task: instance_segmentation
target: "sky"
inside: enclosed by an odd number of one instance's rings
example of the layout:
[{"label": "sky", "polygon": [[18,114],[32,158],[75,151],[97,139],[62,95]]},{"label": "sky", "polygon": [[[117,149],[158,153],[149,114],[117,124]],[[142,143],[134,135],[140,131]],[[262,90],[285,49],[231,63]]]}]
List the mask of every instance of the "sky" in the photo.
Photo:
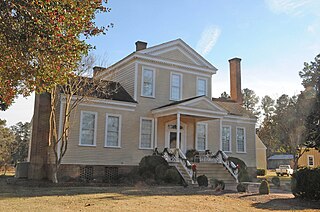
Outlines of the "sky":
[{"label": "sky", "polygon": [[[97,25],[106,25],[113,23],[114,27],[110,29],[106,35],[93,38],[86,41],[96,47],[91,53],[97,58],[97,65],[109,66],[131,53],[135,50],[135,42],[139,40],[147,42],[149,47],[180,38],[193,48],[218,69],[217,74],[213,75],[212,90],[213,97],[219,97],[221,93],[225,91],[229,94],[229,65],[228,60],[235,57],[241,58],[242,88],[248,88],[254,90],[258,96],[262,97],[268,95],[275,99],[283,94],[296,95],[303,89],[298,72],[304,68],[304,62],[313,61],[315,56],[320,53],[320,0],[226,0],[222,1],[216,0],[163,0],[159,1],[153,0],[109,0],[107,6],[111,8],[111,12],[104,15],[98,15],[96,21]],[[0,111],[0,118],[8,120],[6,125],[11,126],[20,121],[24,122],[31,121],[33,111],[34,95],[26,99],[20,96],[6,112]]]}]

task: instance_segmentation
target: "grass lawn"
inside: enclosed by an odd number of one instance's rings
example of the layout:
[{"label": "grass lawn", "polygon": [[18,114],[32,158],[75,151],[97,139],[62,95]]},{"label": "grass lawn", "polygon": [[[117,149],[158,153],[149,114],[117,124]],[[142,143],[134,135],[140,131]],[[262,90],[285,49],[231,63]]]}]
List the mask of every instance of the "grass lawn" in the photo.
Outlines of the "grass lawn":
[{"label": "grass lawn", "polygon": [[2,176],[0,179],[0,205],[1,211],[145,211],[143,212],[152,211],[265,211],[290,210],[317,211],[320,207],[320,203],[302,201],[294,198],[291,193],[275,192],[269,195],[259,195],[256,193],[236,193],[228,191],[216,192],[209,188],[189,187],[185,188],[181,186],[161,187],[160,186],[154,187],[139,185],[132,187],[85,187],[59,187],[50,185],[38,187],[31,184],[26,180],[16,184],[7,184],[7,180],[12,181],[12,176]]}]

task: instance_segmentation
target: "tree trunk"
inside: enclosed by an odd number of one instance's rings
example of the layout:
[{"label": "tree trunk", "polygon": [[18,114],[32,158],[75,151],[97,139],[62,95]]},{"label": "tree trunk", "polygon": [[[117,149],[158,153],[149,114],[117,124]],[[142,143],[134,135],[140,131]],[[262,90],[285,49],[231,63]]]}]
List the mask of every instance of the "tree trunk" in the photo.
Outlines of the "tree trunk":
[{"label": "tree trunk", "polygon": [[52,170],[52,182],[54,183],[58,183],[58,177],[57,176],[59,167],[55,164],[54,163]]}]

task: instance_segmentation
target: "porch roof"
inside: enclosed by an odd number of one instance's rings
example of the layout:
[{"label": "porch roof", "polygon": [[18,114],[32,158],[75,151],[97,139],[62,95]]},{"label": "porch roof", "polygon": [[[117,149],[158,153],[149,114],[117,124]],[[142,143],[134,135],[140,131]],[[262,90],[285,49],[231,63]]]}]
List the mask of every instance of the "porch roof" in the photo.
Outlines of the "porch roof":
[{"label": "porch roof", "polygon": [[227,111],[218,105],[212,102],[208,97],[204,96],[197,96],[195,97],[194,97],[178,101],[152,109],[152,114],[156,117],[160,117],[172,115],[180,113],[180,114],[198,117],[213,119],[217,118],[221,118],[226,115],[227,115]]}]

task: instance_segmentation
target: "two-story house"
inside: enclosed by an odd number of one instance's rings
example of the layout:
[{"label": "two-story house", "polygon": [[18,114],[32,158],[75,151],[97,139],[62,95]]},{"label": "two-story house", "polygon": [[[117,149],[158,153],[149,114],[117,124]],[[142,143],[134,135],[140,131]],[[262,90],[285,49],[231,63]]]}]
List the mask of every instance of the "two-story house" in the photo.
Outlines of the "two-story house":
[{"label": "two-story house", "polygon": [[[97,98],[79,105],[73,115],[74,119],[70,131],[70,135],[67,152],[62,161],[62,170],[61,174],[75,177],[86,174],[94,175],[123,173],[138,165],[142,157],[152,154],[155,148],[161,151],[165,148],[178,148],[185,154],[187,150],[195,149],[201,152],[208,150],[215,152],[222,149],[227,155],[242,159],[253,172],[256,168],[255,128],[256,118],[242,107],[240,64],[240,58],[230,59],[231,100],[212,98],[212,77],[218,70],[182,40],[178,39],[148,48],[146,43],[140,41],[136,42],[136,51],[111,66],[107,68],[94,67],[94,77],[120,83],[122,89],[110,99]],[[44,121],[49,118],[41,115],[44,110],[44,101],[39,95],[36,99],[32,141],[30,155],[30,164],[36,167],[39,162],[45,164],[50,163],[47,154],[47,145],[42,143],[47,133],[44,129]],[[39,175],[28,172],[30,178],[39,178]],[[60,101],[60,109],[64,107],[64,102]]]}]

